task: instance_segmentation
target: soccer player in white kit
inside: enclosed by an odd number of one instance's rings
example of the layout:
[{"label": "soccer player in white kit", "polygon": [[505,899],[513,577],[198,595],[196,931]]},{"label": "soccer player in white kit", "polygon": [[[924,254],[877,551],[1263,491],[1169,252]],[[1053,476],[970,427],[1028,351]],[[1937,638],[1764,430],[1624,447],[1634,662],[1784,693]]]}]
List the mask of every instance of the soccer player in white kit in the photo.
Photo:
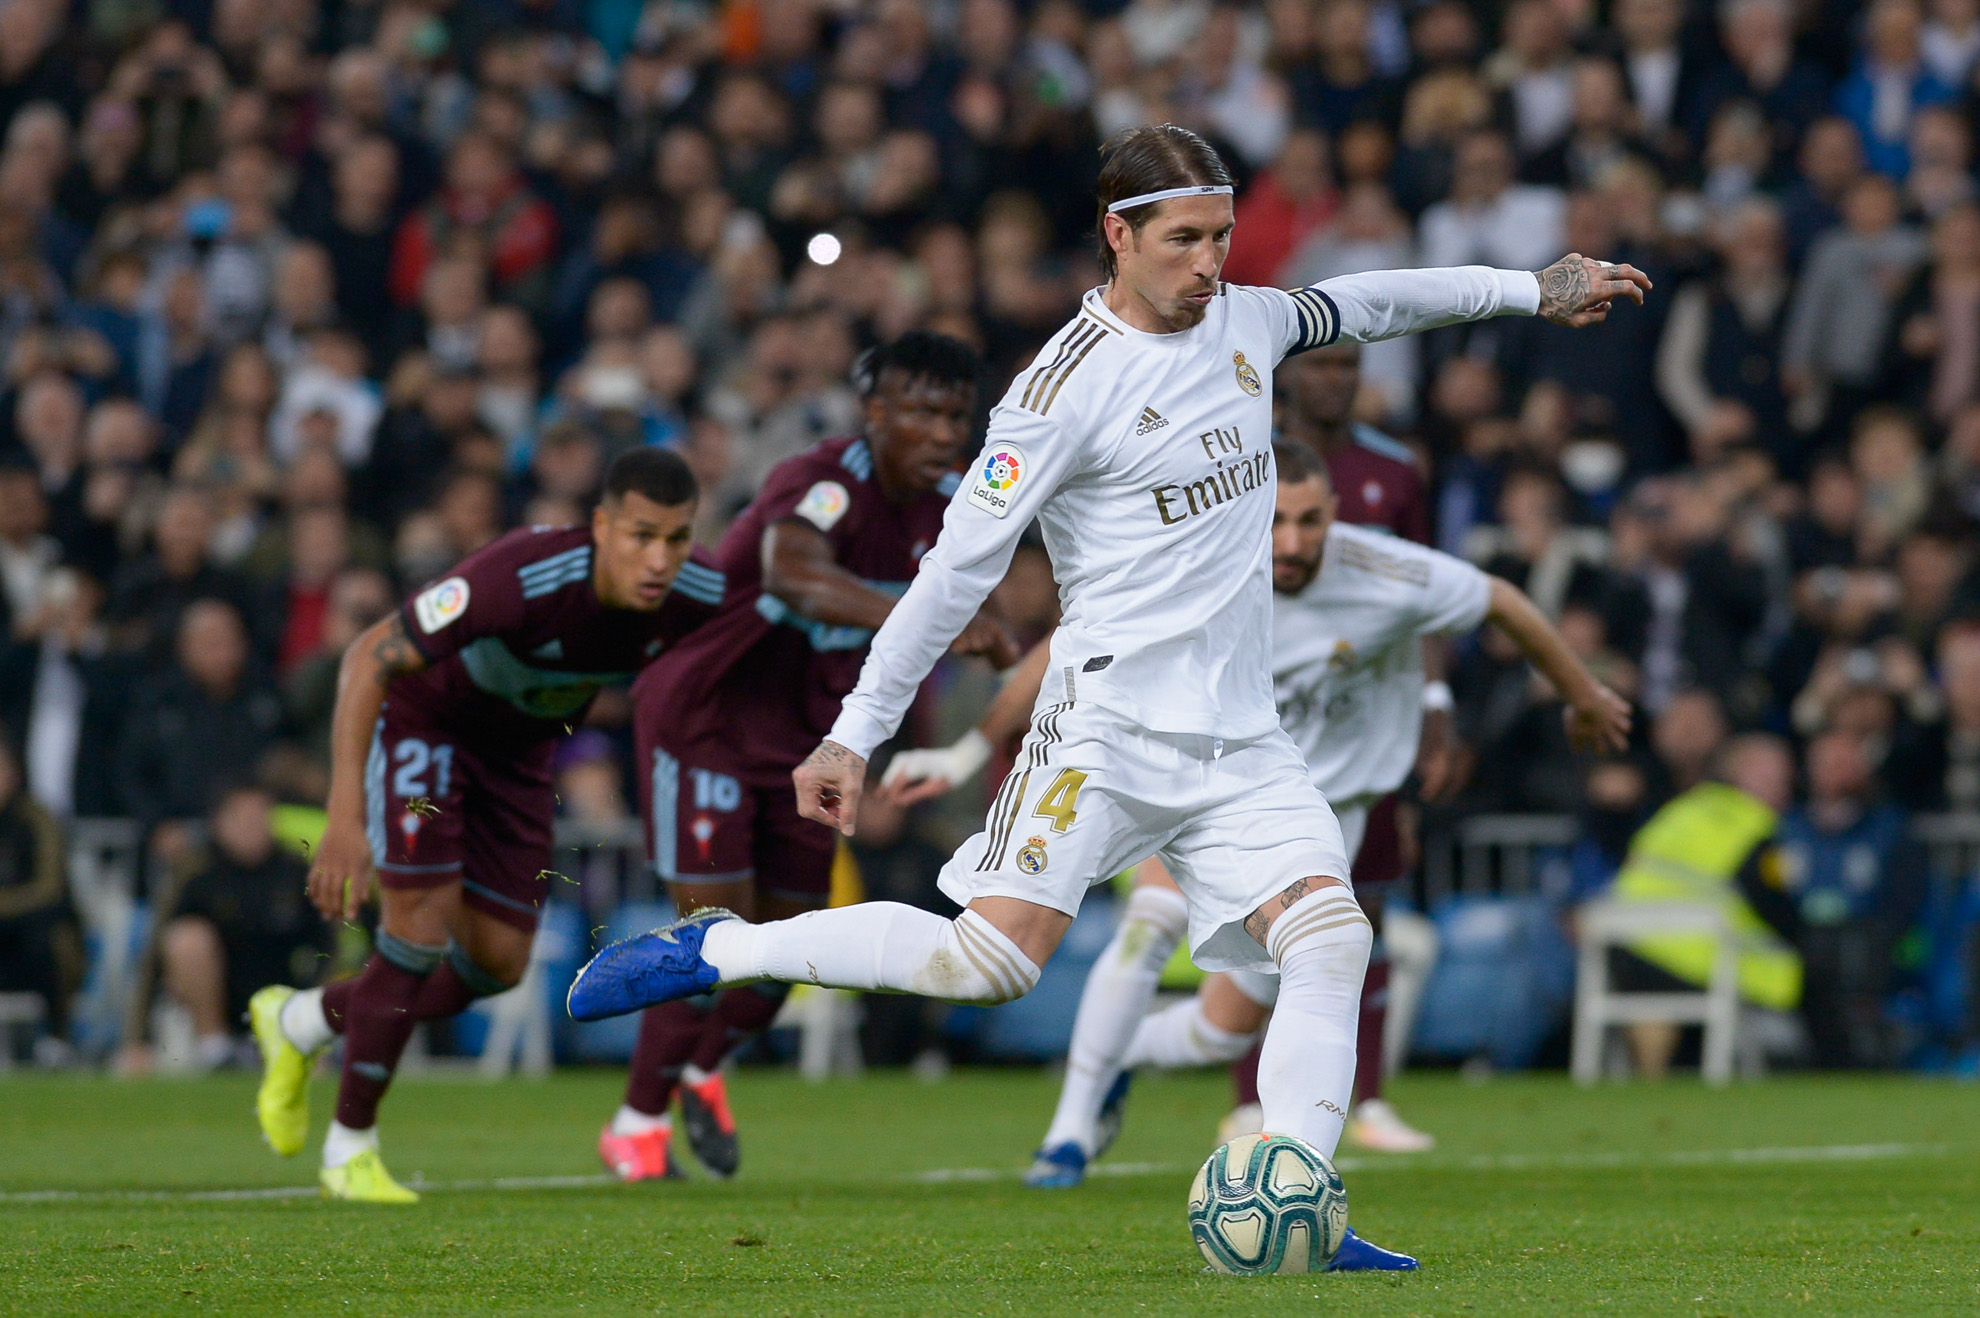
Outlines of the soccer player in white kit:
[{"label": "soccer player in white kit", "polygon": [[[1422,638],[1470,630],[1488,619],[1504,631],[1563,696],[1569,740],[1580,749],[1624,750],[1630,726],[1630,706],[1591,675],[1563,638],[1518,588],[1459,559],[1381,532],[1334,521],[1335,497],[1324,465],[1303,446],[1274,445],[1277,486],[1273,529],[1273,675],[1281,721],[1339,822],[1347,856],[1357,853],[1370,807],[1401,785],[1415,763],[1424,689]],[[1247,1051],[1279,994],[1278,976],[1247,968],[1213,976],[1193,998],[1144,1019],[1162,970],[1183,935],[1188,903],[1158,862],[1141,866],[1127,910],[1090,974],[1078,1012],[1059,1106],[1027,1181],[1039,1187],[1072,1186],[1117,1130],[1123,1068],[1207,1065],[1233,1060]],[[967,747],[992,745],[1011,733],[1018,706],[1029,706],[1043,670],[1034,651],[973,733],[955,747],[898,755],[886,773],[902,801],[921,800],[974,774]]]},{"label": "soccer player in white kit", "polygon": [[[1233,225],[1232,183],[1217,153],[1195,133],[1167,124],[1126,131],[1107,147],[1098,186],[1106,287],[1092,291],[993,410],[986,443],[912,584],[874,639],[859,682],[824,742],[793,775],[802,812],[852,835],[869,755],[895,730],[926,674],[1003,575],[1025,526],[1039,522],[1065,605],[1030,735],[984,826],[943,868],[939,886],[966,909],[953,921],[900,903],[871,902],[754,926],[712,910],[601,951],[579,974],[568,999],[573,1016],[588,1020],[760,978],[999,1004],[1030,990],[1090,886],[1151,853],[1162,855],[1188,901],[1192,957],[1208,970],[1277,966],[1282,987],[1259,1067],[1264,1126],[1334,1154],[1353,1080],[1356,1013],[1371,931],[1351,892],[1341,831],[1279,723],[1271,683],[1271,370],[1286,354],[1348,338],[1365,342],[1515,312],[1579,326],[1601,321],[1614,297],[1640,301],[1650,282],[1640,272],[1573,255],[1538,274],[1475,267],[1353,275],[1290,293],[1218,282]],[[1348,1234],[1336,1268],[1415,1267]]]}]

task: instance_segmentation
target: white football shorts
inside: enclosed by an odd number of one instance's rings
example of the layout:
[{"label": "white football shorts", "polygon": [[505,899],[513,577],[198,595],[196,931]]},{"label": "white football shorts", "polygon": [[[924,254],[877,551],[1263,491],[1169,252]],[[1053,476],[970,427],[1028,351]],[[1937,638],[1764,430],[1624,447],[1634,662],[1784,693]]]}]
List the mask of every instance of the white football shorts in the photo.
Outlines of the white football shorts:
[{"label": "white football shorts", "polygon": [[960,905],[985,896],[1015,897],[1075,915],[1087,889],[1152,854],[1159,854],[1189,902],[1191,959],[1206,971],[1271,966],[1270,958],[1241,924],[1256,908],[1303,876],[1348,877],[1349,867],[1340,827],[1292,741],[1281,729],[1242,743],[1195,735],[1152,732],[1098,705],[1067,703],[1039,708],[1012,770],[991,806],[984,830],[964,844],[941,871],[939,888]]},{"label": "white football shorts", "polygon": [[[1230,971],[1231,982],[1245,996],[1259,1006],[1270,1009],[1276,1005],[1280,983],[1277,967],[1273,965]],[[1333,807],[1343,836],[1345,855],[1357,855],[1366,830],[1367,819],[1373,804],[1381,799],[1378,795],[1365,795]]]}]

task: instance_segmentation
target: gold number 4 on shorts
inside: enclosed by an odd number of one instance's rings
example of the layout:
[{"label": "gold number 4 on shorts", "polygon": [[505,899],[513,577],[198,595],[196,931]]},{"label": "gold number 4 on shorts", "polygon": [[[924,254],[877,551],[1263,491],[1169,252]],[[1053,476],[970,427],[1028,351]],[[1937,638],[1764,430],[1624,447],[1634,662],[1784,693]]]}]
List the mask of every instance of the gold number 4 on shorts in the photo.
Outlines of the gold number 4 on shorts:
[{"label": "gold number 4 on shorts", "polygon": [[1085,772],[1074,769],[1063,769],[1043,793],[1033,815],[1050,820],[1054,832],[1065,833],[1075,821],[1078,795],[1087,777]]}]

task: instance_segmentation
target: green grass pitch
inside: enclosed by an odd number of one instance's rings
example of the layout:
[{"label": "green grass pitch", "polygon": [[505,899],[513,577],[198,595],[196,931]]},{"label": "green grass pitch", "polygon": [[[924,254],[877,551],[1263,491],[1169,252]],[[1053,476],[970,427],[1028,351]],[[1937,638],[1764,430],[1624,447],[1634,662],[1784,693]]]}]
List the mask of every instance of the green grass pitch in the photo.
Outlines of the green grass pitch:
[{"label": "green grass pitch", "polygon": [[[394,1089],[382,1123],[389,1166],[430,1190],[411,1210],[326,1204],[308,1196],[315,1151],[285,1162],[263,1150],[252,1127],[250,1078],[141,1082],[18,1076],[0,1082],[0,1312],[41,1314],[290,1313],[381,1314],[614,1313],[807,1314],[1683,1314],[1980,1313],[1980,1092],[1905,1079],[1781,1079],[1713,1094],[1689,1082],[1577,1091],[1559,1078],[1410,1078],[1395,1089],[1399,1106],[1443,1140],[1424,1158],[1343,1157],[1355,1224],[1373,1240],[1421,1254],[1425,1269],[1414,1276],[1248,1279],[1205,1276],[1184,1227],[1185,1188],[1228,1094],[1222,1076],[1153,1077],[1139,1084],[1111,1171],[1073,1192],[1027,1192],[1015,1180],[1048,1115],[1057,1081],[1042,1071],[962,1072],[936,1085],[893,1074],[812,1087],[785,1073],[744,1072],[731,1087],[746,1144],[739,1180],[622,1187],[598,1180],[592,1138],[617,1101],[619,1074],[595,1070],[538,1083],[411,1077]],[[319,1133],[331,1090],[315,1090]]]}]

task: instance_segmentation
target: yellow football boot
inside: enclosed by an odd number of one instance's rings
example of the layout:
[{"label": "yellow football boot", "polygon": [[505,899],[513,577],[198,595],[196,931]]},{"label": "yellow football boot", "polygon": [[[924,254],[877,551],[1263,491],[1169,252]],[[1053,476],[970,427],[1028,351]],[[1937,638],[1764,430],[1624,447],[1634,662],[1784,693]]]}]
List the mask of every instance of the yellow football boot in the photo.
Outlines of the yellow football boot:
[{"label": "yellow football boot", "polygon": [[297,991],[289,986],[271,985],[256,992],[249,1001],[249,1014],[252,1030],[263,1060],[263,1076],[257,1093],[256,1112],[264,1139],[277,1154],[290,1157],[303,1149],[309,1129],[308,1082],[313,1059],[290,1043],[280,1024],[281,1010]]},{"label": "yellow football boot", "polygon": [[421,1196],[397,1182],[386,1169],[377,1150],[366,1150],[356,1155],[340,1167],[325,1167],[319,1172],[323,1197],[354,1202],[385,1204],[414,1204]]}]

